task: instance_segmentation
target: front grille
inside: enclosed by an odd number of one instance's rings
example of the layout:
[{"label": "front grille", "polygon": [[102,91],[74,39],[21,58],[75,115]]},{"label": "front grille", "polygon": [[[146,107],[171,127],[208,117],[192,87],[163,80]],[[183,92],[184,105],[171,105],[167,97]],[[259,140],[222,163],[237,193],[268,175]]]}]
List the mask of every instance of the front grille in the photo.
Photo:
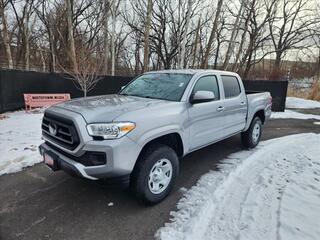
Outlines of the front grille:
[{"label": "front grille", "polygon": [[[43,118],[42,125],[42,132],[44,136],[45,137],[55,143],[69,150],[73,150],[78,146],[80,142],[79,137],[73,122],[72,120],[68,119],[62,117],[47,113],[45,113]],[[51,127],[51,132],[50,130]]]}]

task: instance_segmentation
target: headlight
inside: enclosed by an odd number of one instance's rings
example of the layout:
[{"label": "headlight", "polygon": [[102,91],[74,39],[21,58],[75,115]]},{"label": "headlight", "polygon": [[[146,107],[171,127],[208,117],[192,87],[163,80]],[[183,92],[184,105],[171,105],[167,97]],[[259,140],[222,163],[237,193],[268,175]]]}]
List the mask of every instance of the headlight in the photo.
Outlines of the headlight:
[{"label": "headlight", "polygon": [[131,131],[135,128],[135,124],[131,122],[120,122],[116,123],[96,123],[87,125],[88,134],[94,137],[101,137],[104,139],[114,139],[119,138],[125,135]]}]

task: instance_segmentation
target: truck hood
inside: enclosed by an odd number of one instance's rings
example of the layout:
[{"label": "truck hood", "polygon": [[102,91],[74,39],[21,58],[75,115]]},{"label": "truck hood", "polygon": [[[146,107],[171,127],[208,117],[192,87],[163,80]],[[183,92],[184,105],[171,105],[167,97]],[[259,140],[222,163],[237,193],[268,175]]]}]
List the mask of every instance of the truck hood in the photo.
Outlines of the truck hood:
[{"label": "truck hood", "polygon": [[152,107],[158,106],[162,106],[171,103],[168,101],[155,99],[151,99],[132,96],[127,96],[121,95],[114,94],[110,95],[107,95],[75,99],[65,102],[54,105],[55,108],[61,108],[75,112],[80,114],[83,116],[87,123],[102,122],[112,122],[116,118],[121,115],[125,113],[141,109],[146,109]]}]

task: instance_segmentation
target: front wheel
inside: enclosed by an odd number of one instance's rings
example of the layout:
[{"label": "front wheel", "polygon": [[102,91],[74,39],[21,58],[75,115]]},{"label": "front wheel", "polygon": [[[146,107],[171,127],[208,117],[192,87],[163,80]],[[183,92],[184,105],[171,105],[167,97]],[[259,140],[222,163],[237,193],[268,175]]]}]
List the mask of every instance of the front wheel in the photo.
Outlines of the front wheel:
[{"label": "front wheel", "polygon": [[242,143],[244,147],[249,148],[255,148],[258,144],[261,138],[262,130],[262,122],[260,118],[259,117],[255,117],[252,121],[248,130],[242,133],[241,134]]},{"label": "front wheel", "polygon": [[156,144],[149,147],[142,155],[139,159],[133,171],[131,179],[131,188],[135,193],[137,197],[145,203],[149,204],[153,204],[157,203],[161,201],[168,195],[172,188],[177,175],[179,171],[179,161],[177,155],[173,149],[165,145],[160,144]]}]

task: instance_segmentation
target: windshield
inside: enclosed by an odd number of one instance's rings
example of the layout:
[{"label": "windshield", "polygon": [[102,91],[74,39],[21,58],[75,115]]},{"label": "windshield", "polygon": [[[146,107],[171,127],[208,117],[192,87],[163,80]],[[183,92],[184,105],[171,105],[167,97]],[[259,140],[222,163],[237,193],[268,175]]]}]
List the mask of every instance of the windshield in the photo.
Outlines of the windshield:
[{"label": "windshield", "polygon": [[122,95],[126,95],[143,97],[150,98],[161,99],[173,101],[180,101],[185,89],[189,82],[192,77],[192,74],[163,73],[148,73],[143,75],[142,75],[137,78],[126,86],[120,93]]}]

